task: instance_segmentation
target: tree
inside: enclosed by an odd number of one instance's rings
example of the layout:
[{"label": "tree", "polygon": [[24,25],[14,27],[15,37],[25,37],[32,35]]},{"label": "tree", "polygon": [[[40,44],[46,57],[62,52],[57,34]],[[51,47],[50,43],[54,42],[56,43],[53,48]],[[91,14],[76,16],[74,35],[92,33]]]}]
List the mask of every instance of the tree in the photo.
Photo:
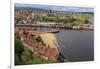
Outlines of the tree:
[{"label": "tree", "polygon": [[24,48],[24,50],[22,54],[23,65],[24,64],[32,64],[33,62],[33,55],[32,57],[33,53],[31,52],[32,51],[27,48]]},{"label": "tree", "polygon": [[84,23],[87,24],[90,22],[86,19]]},{"label": "tree", "polygon": [[19,39],[15,39],[15,65],[21,64],[22,63],[22,59],[21,57],[23,50],[24,52],[24,47],[22,43]]}]

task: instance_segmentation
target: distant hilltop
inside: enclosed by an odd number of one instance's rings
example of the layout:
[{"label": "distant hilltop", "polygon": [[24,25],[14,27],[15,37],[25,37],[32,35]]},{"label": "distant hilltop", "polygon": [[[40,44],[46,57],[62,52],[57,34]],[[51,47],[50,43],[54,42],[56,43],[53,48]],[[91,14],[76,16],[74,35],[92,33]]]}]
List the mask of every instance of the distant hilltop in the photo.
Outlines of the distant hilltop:
[{"label": "distant hilltop", "polygon": [[15,3],[15,9],[23,9],[21,8],[25,9],[25,8],[29,9],[33,9],[46,10],[50,10],[59,11],[70,12],[74,12],[87,13],[94,13],[94,8],[90,8],[82,7],[78,7],[64,6],[58,6],[50,5],[46,5],[32,4],[27,4],[19,3]]}]

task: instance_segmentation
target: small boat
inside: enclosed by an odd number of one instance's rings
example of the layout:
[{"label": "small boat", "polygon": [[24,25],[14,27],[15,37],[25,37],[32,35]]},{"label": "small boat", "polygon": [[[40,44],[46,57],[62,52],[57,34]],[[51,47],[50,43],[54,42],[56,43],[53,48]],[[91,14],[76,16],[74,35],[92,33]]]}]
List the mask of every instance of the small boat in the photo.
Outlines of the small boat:
[{"label": "small boat", "polygon": [[59,33],[61,31],[57,30],[53,30],[55,31],[47,31],[47,33]]}]

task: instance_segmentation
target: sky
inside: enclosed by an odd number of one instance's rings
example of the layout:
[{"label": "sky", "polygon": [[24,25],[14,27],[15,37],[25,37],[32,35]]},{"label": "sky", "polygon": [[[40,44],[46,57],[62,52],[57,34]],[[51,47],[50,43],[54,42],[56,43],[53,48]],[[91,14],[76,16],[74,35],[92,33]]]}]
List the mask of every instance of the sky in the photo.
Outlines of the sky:
[{"label": "sky", "polygon": [[29,4],[19,3],[15,3],[15,7],[27,7],[40,9],[49,10],[54,10],[59,11],[72,12],[94,12],[94,9],[92,8],[78,7],[65,6],[61,6],[49,5],[45,5],[33,4]]}]

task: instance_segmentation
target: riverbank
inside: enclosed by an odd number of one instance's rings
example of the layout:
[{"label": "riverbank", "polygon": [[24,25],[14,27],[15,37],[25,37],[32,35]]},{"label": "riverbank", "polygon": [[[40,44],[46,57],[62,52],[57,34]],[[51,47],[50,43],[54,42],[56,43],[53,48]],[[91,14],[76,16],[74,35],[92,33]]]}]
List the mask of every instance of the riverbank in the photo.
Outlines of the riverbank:
[{"label": "riverbank", "polygon": [[19,29],[20,30],[16,30],[16,35],[18,38],[19,39],[23,42],[23,45],[31,51],[34,52],[32,53],[38,56],[44,60],[45,61],[57,61],[55,60],[59,61],[60,63],[60,59],[63,59],[61,58],[58,60],[59,56],[62,56],[58,53],[60,53],[58,46],[58,42],[57,41],[54,33],[43,32],[39,32],[31,30],[27,30]]},{"label": "riverbank", "polygon": [[59,52],[59,56],[57,58],[58,61],[61,62],[70,62],[72,60],[68,57],[65,57],[62,53],[59,47],[59,43],[58,42],[55,34],[53,33],[43,33],[39,35],[44,43],[47,45],[45,46],[49,46],[51,48],[55,48],[57,52],[58,54]]},{"label": "riverbank", "polygon": [[59,53],[58,49],[58,45],[55,35],[52,33],[43,33],[38,35],[40,36],[40,37],[44,43],[45,44],[47,45],[45,46],[49,46],[51,48],[55,48],[58,53]]},{"label": "riverbank", "polygon": [[90,24],[78,24],[74,25],[70,24],[63,24],[50,26],[49,25],[45,25],[31,24],[15,24],[15,27],[25,27],[23,28],[28,27],[26,28],[30,27],[34,27],[35,30],[37,30],[37,28],[50,28],[59,29],[63,29],[76,30],[94,30],[94,25]]}]

